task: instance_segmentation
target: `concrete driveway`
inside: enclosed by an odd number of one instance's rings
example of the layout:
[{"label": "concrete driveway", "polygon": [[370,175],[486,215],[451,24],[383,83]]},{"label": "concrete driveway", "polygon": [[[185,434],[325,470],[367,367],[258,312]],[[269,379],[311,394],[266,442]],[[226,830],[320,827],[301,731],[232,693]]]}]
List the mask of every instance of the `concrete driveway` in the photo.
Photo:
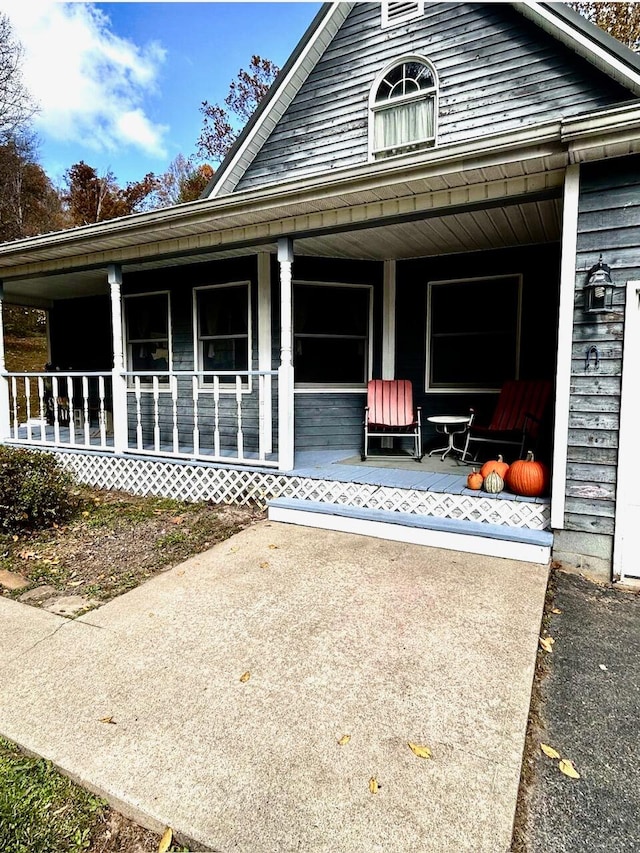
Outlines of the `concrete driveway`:
[{"label": "concrete driveway", "polygon": [[[266,522],[262,522],[74,622],[0,598],[0,733],[46,758],[139,821],[158,830],[169,824],[197,850],[238,851],[242,853],[420,851],[505,851],[509,849],[547,571],[545,567]],[[407,742],[430,746],[432,759],[416,758]],[[380,785],[376,794],[369,790],[372,777]]]}]

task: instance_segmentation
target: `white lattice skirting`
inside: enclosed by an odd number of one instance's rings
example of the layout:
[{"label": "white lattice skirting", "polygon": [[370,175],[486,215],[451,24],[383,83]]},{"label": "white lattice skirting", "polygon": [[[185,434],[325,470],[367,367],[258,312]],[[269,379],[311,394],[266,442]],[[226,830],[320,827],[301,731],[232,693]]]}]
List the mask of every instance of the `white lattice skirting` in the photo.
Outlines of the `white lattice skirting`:
[{"label": "white lattice skirting", "polygon": [[100,488],[122,490],[141,495],[154,495],[189,501],[209,500],[217,503],[254,504],[264,508],[269,500],[281,497],[304,499],[371,509],[394,511],[467,521],[484,522],[534,530],[547,530],[550,525],[549,505],[545,504],[491,497],[450,494],[298,476],[270,471],[220,467],[211,465],[86,452],[53,451],[66,469],[73,473],[79,481]]}]

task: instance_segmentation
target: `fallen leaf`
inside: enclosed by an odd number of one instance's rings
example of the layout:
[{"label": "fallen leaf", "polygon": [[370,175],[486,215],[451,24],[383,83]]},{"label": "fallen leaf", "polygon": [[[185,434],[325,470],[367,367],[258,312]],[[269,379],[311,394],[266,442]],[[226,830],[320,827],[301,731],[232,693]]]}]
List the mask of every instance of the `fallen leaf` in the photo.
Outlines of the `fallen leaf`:
[{"label": "fallen leaf", "polygon": [[269,568],[270,565],[268,561],[264,561],[260,563],[260,568],[267,569],[265,568]]},{"label": "fallen leaf", "polygon": [[170,517],[170,522],[177,525],[182,524],[184,520],[184,516],[176,516],[171,518]]},{"label": "fallen leaf", "polygon": [[408,746],[416,756],[424,759],[428,759],[432,757],[432,753],[430,748],[426,746],[422,746],[408,741]]},{"label": "fallen leaf", "polygon": [[185,574],[184,570],[180,570],[175,573],[179,576],[183,576]]},{"label": "fallen leaf", "polygon": [[103,723],[116,725],[112,715],[107,717],[101,718],[99,721]]},{"label": "fallen leaf", "polygon": [[551,613],[557,615],[559,615],[563,612],[558,608],[553,608],[551,611]]},{"label": "fallen leaf", "polygon": [[544,651],[551,653],[553,645],[555,641],[553,637],[539,637],[539,644]]},{"label": "fallen leaf", "polygon": [[575,779],[579,779],[580,775],[576,769],[571,761],[567,759],[563,759],[559,761],[559,768],[562,773],[570,778]]},{"label": "fallen leaf", "polygon": [[249,680],[251,676],[249,671],[246,671],[241,675],[239,680],[244,683],[245,683]]},{"label": "fallen leaf", "polygon": [[167,853],[172,843],[173,837],[172,830],[169,826],[165,831],[159,843],[158,849],[157,853]]},{"label": "fallen leaf", "polygon": [[280,547],[274,544],[269,544],[268,548],[274,550],[279,548]]},{"label": "fallen leaf", "polygon": [[343,746],[347,744],[348,744],[352,737],[348,734],[344,734],[338,741],[338,745]]},{"label": "fallen leaf", "polygon": [[544,754],[553,759],[560,759],[561,757],[559,753],[552,747],[544,743],[540,743],[540,747]]},{"label": "fallen leaf", "polygon": [[239,549],[238,547],[234,546],[229,549],[229,553],[234,553],[238,551]]},{"label": "fallen leaf", "polygon": [[373,794],[377,793],[379,789],[379,785],[375,777],[371,777],[369,781],[369,789],[372,794]]}]

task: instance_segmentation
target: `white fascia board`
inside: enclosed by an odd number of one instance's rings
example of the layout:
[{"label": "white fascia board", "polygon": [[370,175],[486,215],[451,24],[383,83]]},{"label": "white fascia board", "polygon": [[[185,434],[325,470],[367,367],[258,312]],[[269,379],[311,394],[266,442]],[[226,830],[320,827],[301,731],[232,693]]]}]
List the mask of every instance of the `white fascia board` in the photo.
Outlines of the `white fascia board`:
[{"label": "white fascia board", "polygon": [[240,179],[313,69],[351,10],[353,3],[335,2],[307,44],[281,84],[279,90],[258,119],[232,159],[226,167],[223,176],[218,180],[209,197],[212,198],[232,192]]},{"label": "white fascia board", "polygon": [[640,131],[640,104],[632,104],[601,111],[585,116],[565,119],[562,123],[561,140],[568,141],[589,136],[621,132],[628,132],[635,129]]},{"label": "white fascia board", "polygon": [[512,4],[519,12],[566,45],[595,66],[606,73],[612,78],[636,94],[640,96],[640,74],[632,69],[593,40],[566,21],[558,17],[540,3],[529,0]]}]

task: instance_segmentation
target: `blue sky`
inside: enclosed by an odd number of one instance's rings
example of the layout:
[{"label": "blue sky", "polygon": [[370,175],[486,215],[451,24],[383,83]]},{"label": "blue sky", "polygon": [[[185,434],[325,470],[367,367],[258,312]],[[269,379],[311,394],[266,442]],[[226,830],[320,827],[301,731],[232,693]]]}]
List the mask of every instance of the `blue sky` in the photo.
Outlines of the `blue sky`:
[{"label": "blue sky", "polygon": [[178,3],[66,3],[55,0],[0,0],[0,9],[8,15],[25,52],[23,68],[25,82],[40,107],[36,120],[41,165],[55,183],[60,183],[65,169],[82,159],[103,173],[110,168],[120,184],[141,178],[148,172],[162,173],[177,154],[193,155],[202,123],[201,101],[221,102],[240,67],[247,67],[254,52],[282,66],[320,7],[320,3],[218,2]]}]

